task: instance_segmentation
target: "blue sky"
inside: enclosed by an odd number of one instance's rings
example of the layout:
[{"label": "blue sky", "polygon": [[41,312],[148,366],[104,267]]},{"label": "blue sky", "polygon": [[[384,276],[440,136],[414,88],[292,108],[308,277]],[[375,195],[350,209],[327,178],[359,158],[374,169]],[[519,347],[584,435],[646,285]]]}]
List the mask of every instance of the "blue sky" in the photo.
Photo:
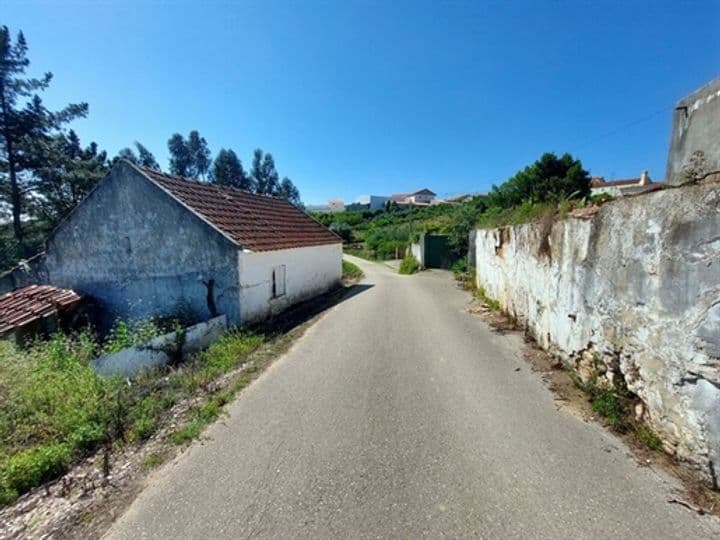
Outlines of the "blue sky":
[{"label": "blue sky", "polygon": [[337,197],[350,201],[360,194],[401,192],[427,186],[442,195],[487,190],[547,151],[574,153],[592,173],[610,178],[636,176],[646,168],[654,179],[663,178],[674,102],[720,73],[720,2],[611,1],[406,2],[396,1],[133,2],[2,1],[1,23],[24,31],[30,47],[31,73],[51,70],[56,78],[44,98],[51,107],[80,100],[90,103],[90,116],[73,124],[85,143],[93,139],[112,154],[137,139],[152,150],[164,168],[168,164],[166,143],[171,133],[199,129],[215,153],[222,147],[233,147],[247,166],[254,147],[273,152],[280,174],[293,178],[307,204]]}]

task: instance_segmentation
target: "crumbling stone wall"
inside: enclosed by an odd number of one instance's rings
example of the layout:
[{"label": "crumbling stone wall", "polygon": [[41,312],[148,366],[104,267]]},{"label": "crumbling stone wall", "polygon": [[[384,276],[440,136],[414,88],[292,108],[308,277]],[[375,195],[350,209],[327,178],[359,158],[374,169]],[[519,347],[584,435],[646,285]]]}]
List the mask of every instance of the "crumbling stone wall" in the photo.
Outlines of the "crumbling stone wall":
[{"label": "crumbling stone wall", "polygon": [[668,450],[698,467],[709,481],[716,483],[720,473],[720,185],[708,183],[659,191],[606,203],[593,217],[571,217],[548,226],[541,223],[477,231],[475,243],[477,283],[511,315],[527,328],[541,346],[557,355],[585,379],[598,376],[611,385],[620,376],[643,402],[645,419],[661,437]]}]

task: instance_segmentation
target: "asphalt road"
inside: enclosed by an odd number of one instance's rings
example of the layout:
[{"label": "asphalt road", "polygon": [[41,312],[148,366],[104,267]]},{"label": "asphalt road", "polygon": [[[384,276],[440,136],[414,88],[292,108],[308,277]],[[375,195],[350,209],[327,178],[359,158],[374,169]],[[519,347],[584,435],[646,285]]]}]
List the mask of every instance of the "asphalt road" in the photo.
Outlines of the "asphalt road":
[{"label": "asphalt road", "polygon": [[479,318],[466,312],[468,294],[456,289],[448,273],[435,271],[412,276],[397,276],[388,267],[354,259],[366,272],[363,291],[332,308],[282,357],[229,407],[229,415],[205,432],[209,440],[195,444],[179,458],[162,468],[108,535],[113,538],[408,538],[423,537],[534,538],[718,538],[720,533],[719,521],[667,502],[675,483],[661,473],[636,464],[620,441],[597,425],[556,410],[552,394],[521,357],[519,337],[494,334]]}]

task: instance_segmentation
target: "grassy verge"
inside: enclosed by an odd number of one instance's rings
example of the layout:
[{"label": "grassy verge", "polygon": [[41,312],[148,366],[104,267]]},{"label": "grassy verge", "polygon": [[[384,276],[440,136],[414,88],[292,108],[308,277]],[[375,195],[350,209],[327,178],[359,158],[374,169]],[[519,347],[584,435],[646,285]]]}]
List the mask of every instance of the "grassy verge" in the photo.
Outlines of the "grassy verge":
[{"label": "grassy verge", "polygon": [[88,333],[71,336],[57,334],[46,342],[38,342],[24,350],[7,341],[0,342],[0,505],[10,504],[20,495],[65,473],[73,462],[103,447],[110,449],[148,439],[159,429],[163,417],[172,406],[187,398],[198,398],[198,404],[188,412],[189,421],[173,437],[174,442],[183,443],[197,436],[204,425],[218,417],[222,406],[233,396],[227,389],[213,390],[214,381],[245,363],[250,355],[265,342],[265,335],[231,331],[206,350],[192,357],[176,369],[144,374],[132,381],[101,378],[91,369],[90,362],[100,347]]},{"label": "grassy verge", "polygon": [[483,286],[475,288],[475,296],[482,302],[494,311],[501,311],[500,303],[496,300],[488,296]]},{"label": "grassy verge", "polygon": [[402,260],[398,272],[399,274],[408,275],[416,273],[420,270],[420,264],[415,257],[411,254],[407,254]]},{"label": "grassy verge", "polygon": [[348,261],[343,259],[342,264],[342,280],[345,282],[356,281],[363,277],[363,271],[356,265]]}]

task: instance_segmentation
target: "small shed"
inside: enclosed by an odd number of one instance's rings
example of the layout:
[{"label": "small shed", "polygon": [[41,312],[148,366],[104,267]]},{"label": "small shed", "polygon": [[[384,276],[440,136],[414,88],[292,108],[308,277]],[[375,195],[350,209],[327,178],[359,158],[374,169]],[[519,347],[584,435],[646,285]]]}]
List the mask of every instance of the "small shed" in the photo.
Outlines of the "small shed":
[{"label": "small shed", "polygon": [[40,334],[48,334],[58,329],[63,323],[70,320],[82,301],[82,296],[72,290],[64,289],[48,285],[32,285],[4,294],[0,297],[0,338],[14,337],[17,341],[22,341],[27,337]]}]

